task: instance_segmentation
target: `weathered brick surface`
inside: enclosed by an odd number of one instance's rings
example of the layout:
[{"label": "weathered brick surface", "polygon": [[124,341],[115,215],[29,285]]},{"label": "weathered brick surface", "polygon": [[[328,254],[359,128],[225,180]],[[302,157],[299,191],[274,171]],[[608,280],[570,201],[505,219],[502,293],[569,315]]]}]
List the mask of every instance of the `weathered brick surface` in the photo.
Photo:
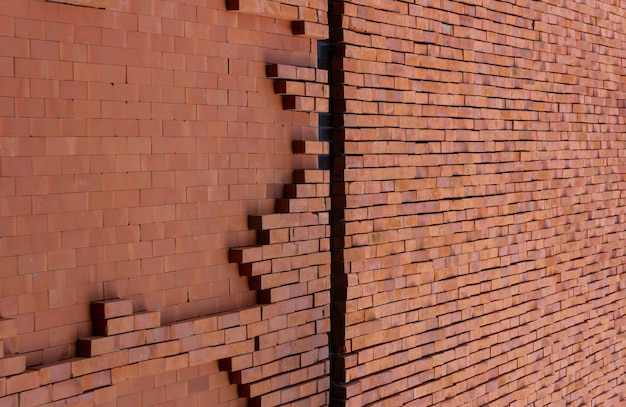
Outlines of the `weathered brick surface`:
[{"label": "weathered brick surface", "polygon": [[342,72],[334,73],[333,102],[337,120],[344,127],[337,136],[337,151],[345,154],[337,163],[334,176],[342,182],[334,190],[337,243],[334,283],[334,349],[338,354],[334,363],[335,405],[342,406],[470,406],[623,405],[626,388],[624,366],[626,339],[623,334],[624,292],[624,121],[623,116],[625,44],[624,8],[615,2],[489,1],[334,1],[332,21],[343,30],[335,32]]}]

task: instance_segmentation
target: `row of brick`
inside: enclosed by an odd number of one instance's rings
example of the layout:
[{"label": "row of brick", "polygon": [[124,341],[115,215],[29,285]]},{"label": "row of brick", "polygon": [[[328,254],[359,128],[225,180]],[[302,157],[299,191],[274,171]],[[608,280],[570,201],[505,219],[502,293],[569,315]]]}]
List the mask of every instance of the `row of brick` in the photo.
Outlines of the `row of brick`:
[{"label": "row of brick", "polygon": [[[227,382],[219,386],[209,386],[210,377],[203,378],[198,369],[205,369],[214,376],[219,372],[211,370],[206,363],[230,355],[237,354],[248,347],[245,341],[233,336],[231,327],[260,319],[260,310],[253,309],[218,315],[177,324],[160,326],[160,312],[145,312],[133,313],[131,300],[110,300],[92,303],[91,315],[94,319],[94,333],[102,335],[80,339],[77,348],[80,357],[26,369],[23,355],[3,358],[2,397],[0,401],[5,405],[21,405],[25,406],[46,405],[60,406],[81,403],[88,405],[136,405],[137,398],[152,406],[161,398],[161,402],[190,396],[197,399],[200,393],[230,387]],[[150,396],[131,388],[130,383],[145,377],[143,389],[158,393]],[[219,402],[233,400],[225,395],[227,390],[220,391]],[[203,347],[212,346],[215,354],[200,351]],[[169,389],[175,382],[183,386],[176,391]],[[203,341],[190,341],[189,336],[195,334]],[[185,379],[178,377],[183,369],[187,371]]]}]

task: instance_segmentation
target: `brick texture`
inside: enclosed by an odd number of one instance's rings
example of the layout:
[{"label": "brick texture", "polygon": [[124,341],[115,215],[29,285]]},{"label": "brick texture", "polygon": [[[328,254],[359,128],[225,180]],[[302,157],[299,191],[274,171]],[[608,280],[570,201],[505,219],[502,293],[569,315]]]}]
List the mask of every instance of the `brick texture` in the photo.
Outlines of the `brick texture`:
[{"label": "brick texture", "polygon": [[625,197],[625,5],[610,0],[553,1],[341,0],[148,0],[1,1],[0,18],[0,406],[350,406],[622,406],[626,401]]},{"label": "brick texture", "polygon": [[[330,150],[317,141],[317,112],[328,112],[328,73],[317,69],[316,40],[329,37],[325,2],[261,3],[210,1],[27,0],[19,4],[7,3],[0,13],[0,217],[0,346],[0,405],[130,405],[240,406],[285,404],[320,406],[329,404],[330,257],[329,172],[318,169],[318,150]],[[299,76],[268,75],[268,65],[287,67]],[[294,170],[315,171],[314,180],[294,177]],[[297,92],[280,91],[280,81],[296,84]]]},{"label": "brick texture", "polygon": [[623,405],[626,386],[624,375],[625,339],[621,317],[624,312],[624,203],[623,199],[624,121],[624,9],[612,1],[548,2],[359,1],[334,2],[331,18],[340,67],[333,77],[332,104],[341,127],[335,141],[340,156],[336,159],[333,216],[338,246],[334,260],[334,308],[340,312],[333,316],[334,379],[339,383],[333,394],[335,406],[474,406]]}]

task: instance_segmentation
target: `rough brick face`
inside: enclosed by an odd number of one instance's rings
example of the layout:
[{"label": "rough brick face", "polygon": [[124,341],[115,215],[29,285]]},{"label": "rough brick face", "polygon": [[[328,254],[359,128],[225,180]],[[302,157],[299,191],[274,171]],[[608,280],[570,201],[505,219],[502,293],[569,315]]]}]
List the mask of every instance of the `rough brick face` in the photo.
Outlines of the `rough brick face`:
[{"label": "rough brick face", "polygon": [[[155,0],[4,1],[0,10],[0,405],[197,406],[474,406],[623,405],[625,396],[624,174],[626,11],[614,1],[493,1]],[[331,55],[318,55],[318,41],[330,37]],[[318,165],[331,154],[332,169]]]},{"label": "rough brick face", "polygon": [[514,406],[577,405],[621,405],[624,401],[624,340],[621,317],[624,312],[622,194],[624,65],[624,10],[613,2],[454,2],[354,1],[334,2],[332,20],[343,30],[335,32],[341,67],[331,94],[338,95],[332,104],[342,128],[337,150],[346,154],[336,161],[335,177],[341,181],[334,204],[338,244],[334,280],[334,350],[337,354],[333,374],[340,386],[334,392],[335,405]]},{"label": "rough brick face", "polygon": [[[293,155],[292,142],[317,142],[317,112],[328,110],[328,74],[316,71],[316,40],[328,34],[326,5],[320,2],[284,4],[272,1],[260,8],[247,1],[228,11],[225,2],[205,1],[31,0],[3,4],[0,34],[0,256],[2,267],[0,274],[0,405],[55,405],[245,405],[245,395],[261,406],[273,401],[328,405],[330,285],[329,174],[317,168],[317,150],[302,143]],[[319,182],[295,181],[290,188],[314,193],[282,194],[293,179],[294,168],[324,172]],[[249,227],[248,216],[279,216],[277,227],[257,231]],[[274,64],[289,67],[299,76],[267,76],[267,66]],[[275,92],[275,82],[299,83],[300,91]],[[282,97],[298,100],[289,112],[284,109]],[[259,243],[261,258],[252,249],[230,249]]]}]

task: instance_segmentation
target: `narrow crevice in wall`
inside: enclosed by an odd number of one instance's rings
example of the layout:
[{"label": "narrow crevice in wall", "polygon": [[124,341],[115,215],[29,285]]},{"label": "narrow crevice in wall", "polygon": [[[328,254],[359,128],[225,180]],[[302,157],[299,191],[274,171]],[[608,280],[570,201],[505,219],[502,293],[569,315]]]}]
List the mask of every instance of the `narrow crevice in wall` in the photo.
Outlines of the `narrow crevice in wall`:
[{"label": "narrow crevice in wall", "polygon": [[329,70],[330,102],[329,112],[324,121],[320,120],[320,128],[325,130],[319,135],[330,140],[330,156],[327,161],[331,172],[330,182],[331,200],[331,211],[330,215],[331,231],[331,327],[330,337],[331,357],[331,387],[330,392],[331,406],[339,406],[345,404],[345,363],[341,355],[345,352],[343,344],[345,339],[345,323],[344,319],[346,300],[346,271],[343,259],[345,231],[344,211],[346,206],[346,195],[344,179],[345,159],[344,153],[343,120],[343,115],[345,111],[345,102],[342,75],[343,54],[341,45],[343,40],[342,18],[344,2],[339,0],[329,0],[329,26],[330,38],[324,49],[324,59],[320,62],[327,65]]}]

